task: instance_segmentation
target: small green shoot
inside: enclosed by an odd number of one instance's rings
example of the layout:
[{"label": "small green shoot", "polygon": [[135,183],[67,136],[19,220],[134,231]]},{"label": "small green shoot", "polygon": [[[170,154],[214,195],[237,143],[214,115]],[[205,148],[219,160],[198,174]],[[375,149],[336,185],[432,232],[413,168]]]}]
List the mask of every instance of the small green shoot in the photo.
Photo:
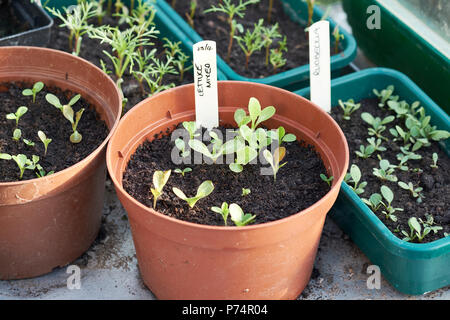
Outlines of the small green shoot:
[{"label": "small green shoot", "polygon": [[38,178],[40,178],[51,175],[52,174],[54,174],[54,171],[46,172],[40,164],[36,164],[36,168],[35,169],[37,170],[36,174]]},{"label": "small green shoot", "polygon": [[331,186],[332,182],[334,179],[334,177],[333,176],[327,177],[325,174],[321,173],[320,176],[321,179],[328,184],[328,186],[332,187]]},{"label": "small green shoot", "polygon": [[184,128],[188,131],[189,135],[189,136],[191,140],[200,135],[201,134],[197,133],[197,127],[195,121],[184,121],[182,124]]},{"label": "small green shoot", "polygon": [[224,225],[227,226],[227,218],[230,212],[229,209],[228,204],[225,202],[223,202],[221,207],[211,207],[211,210],[215,212],[220,214],[223,218],[224,221]]},{"label": "small green shoot", "polygon": [[245,57],[245,69],[248,70],[249,61],[251,56],[254,52],[258,51],[262,48],[264,44],[263,40],[261,36],[261,30],[263,22],[263,19],[260,19],[258,23],[253,25],[255,26],[252,32],[248,28],[243,36],[234,35],[234,37],[238,42],[238,44],[244,53]]},{"label": "small green shoot", "polygon": [[10,113],[6,115],[6,118],[9,120],[15,120],[16,122],[16,126],[17,128],[20,119],[23,115],[27,113],[28,109],[26,106],[20,106],[16,111],[15,113]]},{"label": "small green shoot", "polygon": [[371,145],[368,145],[366,148],[364,145],[360,145],[360,149],[359,151],[355,151],[355,154],[359,157],[363,159],[367,159],[368,158],[375,152],[375,148]]},{"label": "small green shoot", "polygon": [[433,153],[432,155],[432,159],[433,163],[430,166],[431,168],[436,169],[438,168],[437,164],[438,160],[438,155],[437,153]]},{"label": "small green shoot", "polygon": [[352,99],[350,99],[345,102],[343,102],[340,98],[338,101],[339,105],[344,112],[343,119],[345,120],[349,120],[351,119],[350,115],[361,107],[361,104],[359,103],[355,104],[354,100]]},{"label": "small green shoot", "polygon": [[27,139],[23,139],[24,144],[25,144],[30,147],[34,147],[35,145],[36,144],[32,141]]},{"label": "small green shoot", "polygon": [[399,219],[393,214],[398,211],[403,211],[403,209],[401,208],[393,208],[391,204],[394,198],[394,194],[390,188],[384,185],[382,186],[381,187],[381,193],[386,203],[382,202],[383,206],[385,207],[386,211],[384,209],[382,212],[386,217],[386,218],[391,220],[395,222]]},{"label": "small green shoot", "polygon": [[268,150],[267,149],[263,151],[263,155],[267,162],[271,165],[273,172],[274,178],[274,182],[276,179],[276,175],[280,168],[287,164],[287,162],[280,164],[280,163],[283,159],[284,158],[286,153],[286,149],[284,147],[280,147],[276,149],[275,150],[273,154]]},{"label": "small green shoot", "polygon": [[345,178],[348,182],[352,182],[354,183],[353,188],[351,185],[351,187],[356,194],[359,195],[363,193],[364,193],[364,189],[367,185],[366,181],[359,183],[361,179],[361,172],[358,166],[354,164],[352,164],[349,175]]},{"label": "small green shoot", "polygon": [[188,167],[184,169],[183,170],[178,168],[174,170],[175,173],[179,173],[180,174],[184,177],[186,173],[192,172],[192,169]]},{"label": "small green shoot", "polygon": [[240,206],[234,203],[232,203],[229,208],[231,219],[235,224],[236,226],[240,227],[245,226],[253,221],[256,217],[256,215],[253,215],[249,213],[244,214],[244,212]]},{"label": "small green shoot", "polygon": [[39,92],[43,89],[44,85],[44,83],[42,82],[36,82],[33,86],[33,88],[31,89],[25,89],[22,91],[22,95],[27,96],[32,96],[32,102],[35,103],[36,95]]},{"label": "small green shoot", "polygon": [[362,120],[372,126],[368,129],[369,135],[374,135],[379,138],[386,140],[388,140],[386,137],[382,136],[382,132],[386,129],[385,125],[393,121],[396,118],[393,116],[388,116],[383,119],[376,117],[374,118],[370,113],[364,112],[361,115]]},{"label": "small green shoot", "polygon": [[381,92],[376,89],[373,89],[373,93],[379,98],[380,98],[380,103],[377,105],[382,108],[383,108],[388,100],[394,100],[394,101],[398,100],[398,96],[392,96],[392,94],[394,91],[394,87],[393,85],[389,85],[386,89],[381,90]]},{"label": "small green shoot", "polygon": [[16,128],[13,132],[13,134],[12,139],[17,142],[20,141],[20,140],[22,136],[22,131],[20,129]]},{"label": "small green shoot", "polygon": [[388,160],[382,159],[379,162],[379,164],[380,168],[373,168],[373,175],[377,177],[382,180],[394,182],[398,182],[398,178],[394,175],[393,176],[395,166],[390,164]]},{"label": "small green shoot", "polygon": [[35,155],[32,156],[32,159],[28,159],[26,155],[22,154],[17,154],[19,155],[15,155],[11,156],[12,160],[14,160],[19,168],[20,172],[19,180],[20,178],[21,180],[25,171],[26,170],[34,170],[39,160],[39,157]]},{"label": "small green shoot", "polygon": [[247,188],[242,188],[242,196],[246,196],[250,194],[251,192],[251,190]]},{"label": "small green shoot", "polygon": [[46,155],[47,154],[48,146],[52,141],[52,139],[48,138],[47,138],[46,134],[42,131],[38,131],[38,136],[41,141],[44,145],[45,151],[44,155]]},{"label": "small green shoot", "polygon": [[334,49],[336,55],[337,53],[338,55],[339,51],[340,40],[342,40],[344,39],[344,35],[340,33],[338,24],[336,26],[333,31],[332,36],[333,34],[335,44]]},{"label": "small green shoot", "polygon": [[400,188],[410,191],[410,192],[414,198],[417,198],[417,202],[420,203],[422,202],[423,196],[421,193],[423,190],[423,188],[421,187],[414,187],[413,183],[411,182],[406,183],[401,181],[399,181],[398,184]]},{"label": "small green shoot", "polygon": [[382,197],[379,193],[375,193],[371,195],[369,199],[367,199],[363,198],[362,201],[371,208],[373,212],[375,212],[379,209],[382,204]]},{"label": "small green shoot", "polygon": [[206,197],[210,194],[211,194],[214,189],[214,185],[213,185],[212,181],[208,180],[206,181],[205,181],[198,187],[197,191],[196,196],[189,198],[184,194],[184,192],[179,189],[174,187],[172,189],[176,196],[183,200],[187,202],[191,209],[192,208],[193,208],[197,202],[201,199]]},{"label": "small green shoot", "polygon": [[168,171],[156,171],[153,175],[153,182],[154,188],[150,188],[152,195],[153,193],[153,208],[156,209],[157,198],[158,199],[162,193],[162,191],[169,178],[171,174],[171,170],[166,170]]},{"label": "small green shoot", "polygon": [[184,158],[190,155],[190,151],[188,150],[186,150],[186,145],[183,139],[179,138],[177,138],[174,143],[175,143],[175,146],[179,149],[181,157]]}]

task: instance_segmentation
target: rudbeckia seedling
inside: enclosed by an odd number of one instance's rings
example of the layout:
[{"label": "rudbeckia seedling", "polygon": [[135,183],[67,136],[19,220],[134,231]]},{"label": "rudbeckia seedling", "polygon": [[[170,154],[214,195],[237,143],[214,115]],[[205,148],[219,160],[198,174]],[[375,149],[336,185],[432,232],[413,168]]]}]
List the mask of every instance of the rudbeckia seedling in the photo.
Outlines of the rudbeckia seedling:
[{"label": "rudbeckia seedling", "polygon": [[364,189],[367,185],[366,181],[359,183],[361,179],[361,172],[358,166],[354,164],[353,163],[349,171],[351,172],[346,175],[345,180],[347,182],[352,182],[354,183],[353,187],[351,187],[355,193],[359,195],[360,194],[364,193]]},{"label": "rudbeckia seedling", "polygon": [[31,96],[33,97],[32,100],[35,104],[36,94],[42,90],[44,86],[43,82],[36,82],[31,89],[26,89],[22,91],[22,94],[25,96]]},{"label": "rudbeckia seedling", "polygon": [[20,119],[23,115],[27,113],[28,109],[26,106],[20,106],[16,111],[15,113],[11,113],[6,115],[6,118],[9,120],[15,120],[16,122],[16,126],[17,128]]},{"label": "rudbeckia seedling", "polygon": [[157,200],[162,193],[162,191],[165,185],[170,177],[171,173],[171,169],[166,171],[156,171],[153,175],[153,182],[154,188],[151,188],[151,192],[153,195],[153,208],[156,209],[156,204]]},{"label": "rudbeckia seedling", "polygon": [[244,212],[240,206],[234,203],[232,203],[229,208],[231,219],[235,224],[236,226],[240,227],[245,226],[252,222],[256,217],[256,215],[253,215],[249,213],[244,213]]},{"label": "rudbeckia seedling", "polygon": [[367,199],[363,198],[362,201],[371,208],[373,212],[375,212],[379,209],[382,204],[382,197],[379,193],[375,193],[371,195],[369,199]]},{"label": "rudbeckia seedling", "polygon": [[411,182],[406,183],[401,181],[399,181],[398,184],[402,189],[410,191],[413,197],[416,198],[418,203],[421,203],[422,201],[423,195],[422,197],[421,193],[423,190],[423,188],[421,187],[414,187],[413,183]]},{"label": "rudbeckia seedling", "polygon": [[175,187],[172,189],[176,196],[183,200],[187,202],[191,209],[192,208],[193,208],[197,202],[198,201],[203,198],[207,197],[214,190],[214,186],[212,182],[213,181],[207,180],[200,185],[197,190],[196,196],[194,197],[189,198],[185,195],[183,191]]},{"label": "rudbeckia seedling", "polygon": [[401,208],[393,208],[391,204],[394,198],[394,194],[390,188],[384,185],[382,186],[381,187],[381,193],[386,203],[382,202],[382,204],[385,208],[387,210],[383,210],[382,212],[386,217],[386,218],[391,220],[395,222],[399,219],[393,214],[398,211],[403,211],[403,209]]},{"label": "rudbeckia seedling", "polygon": [[355,104],[354,100],[352,99],[350,99],[345,102],[339,99],[338,104],[339,102],[339,105],[343,111],[344,112],[343,119],[348,120],[352,119],[350,118],[351,114],[360,108],[361,104],[359,103]]}]

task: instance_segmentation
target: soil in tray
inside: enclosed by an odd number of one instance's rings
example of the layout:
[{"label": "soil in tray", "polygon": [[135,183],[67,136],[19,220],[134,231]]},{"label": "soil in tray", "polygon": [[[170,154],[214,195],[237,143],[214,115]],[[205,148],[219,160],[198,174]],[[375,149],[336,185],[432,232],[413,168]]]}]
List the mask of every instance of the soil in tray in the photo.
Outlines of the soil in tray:
[{"label": "soil in tray", "polygon": [[26,31],[30,29],[30,25],[27,23],[21,22],[15,13],[13,8],[10,4],[10,1],[0,1],[0,38],[20,33]]},{"label": "soil in tray", "polygon": [[[396,212],[397,222],[386,219],[380,208],[376,213],[379,219],[397,236],[402,239],[401,229],[409,233],[408,219],[414,216],[426,221],[426,214],[431,214],[436,224],[444,228],[436,233],[430,232],[422,242],[430,242],[444,237],[444,232],[450,233],[450,161],[445,152],[441,150],[438,142],[432,142],[430,147],[423,147],[414,153],[422,155],[422,160],[409,160],[407,164],[410,170],[408,171],[395,170],[394,175],[398,176],[398,181],[411,182],[417,187],[423,187],[423,202],[419,204],[409,191],[400,188],[396,182],[382,181],[372,174],[373,168],[379,168],[379,161],[377,154],[381,155],[383,159],[387,159],[390,163],[395,165],[399,163],[396,156],[404,142],[394,142],[388,130],[398,125],[404,128],[402,121],[397,119],[386,125],[388,127],[382,134],[390,140],[381,144],[388,149],[383,152],[375,152],[369,159],[362,159],[356,156],[355,151],[359,151],[360,145],[368,145],[366,139],[370,137],[368,133],[368,124],[361,119],[362,112],[368,112],[375,117],[383,118],[394,113],[378,107],[379,100],[375,99],[362,99],[360,109],[353,113],[350,121],[342,119],[343,112],[340,107],[332,108],[332,116],[340,125],[348,141],[350,152],[350,164],[356,164],[360,169],[362,173],[361,181],[367,181],[369,185],[365,186],[365,192],[359,196],[368,199],[372,193],[380,193],[380,188],[383,184],[389,187],[394,193],[393,208],[403,208],[404,212]],[[434,169],[429,166],[433,163],[432,155],[435,151],[438,155],[438,168]],[[412,172],[416,168],[421,168],[423,172]]]},{"label": "soil in tray", "polygon": [[[160,133],[152,142],[147,141],[138,147],[128,163],[123,179],[123,186],[128,193],[140,202],[148,207],[153,208],[153,197],[150,191],[153,174],[156,170],[173,170],[170,178],[164,188],[163,193],[157,201],[156,210],[166,215],[182,220],[202,224],[224,226],[222,215],[213,212],[210,208],[214,206],[220,207],[223,202],[235,203],[241,206],[245,213],[251,213],[256,215],[255,223],[261,223],[281,219],[296,213],[312,205],[324,196],[330,189],[328,185],[320,179],[320,174],[327,172],[320,157],[313,147],[297,142],[283,144],[287,150],[286,157],[282,160],[288,163],[279,170],[275,183],[272,175],[260,175],[261,164],[246,165],[241,173],[233,173],[226,164],[220,164],[174,165],[171,159],[171,153],[175,143],[170,141],[170,135]],[[172,190],[173,186],[179,188],[189,197],[194,196],[199,185],[206,180],[211,180],[215,188],[209,196],[198,201],[194,208],[190,209],[186,202],[177,197]],[[193,172],[186,173],[184,177],[180,174],[173,172],[177,168],[183,169],[189,166]],[[242,197],[242,188],[250,189],[251,193]],[[228,217],[227,226],[235,225]]]},{"label": "soil in tray", "polygon": [[[217,42],[217,51],[223,60],[227,62],[234,71],[243,76],[251,78],[263,78],[274,74],[273,68],[270,63],[266,67],[265,62],[266,53],[264,48],[260,51],[253,54],[250,59],[248,70],[245,69],[245,55],[235,39],[233,43],[232,51],[229,63],[227,60],[227,55],[229,40],[229,26],[226,20],[225,14],[213,12],[207,13],[203,13],[204,10],[208,9],[213,5],[217,5],[219,1],[207,0],[197,0],[198,4],[194,20],[194,30],[204,39],[213,40]],[[281,1],[274,1],[272,15],[272,19],[270,24],[267,23],[267,17],[269,1],[262,1],[258,4],[250,4],[247,8],[244,18],[235,17],[235,20],[243,26],[245,30],[253,30],[253,26],[261,18],[265,19],[265,25],[278,23],[280,32],[283,36],[287,36],[287,45],[288,51],[282,55],[287,61],[286,65],[279,69],[276,73],[288,70],[304,65],[309,64],[309,45],[307,35],[302,26],[292,21],[284,11]],[[185,13],[190,12],[190,1],[177,1],[175,8],[179,15],[187,21]],[[278,39],[272,44],[271,48],[277,48]],[[334,54],[334,47],[331,53]]]},{"label": "soil in tray", "polygon": [[[74,113],[80,109],[86,108],[78,125],[78,130],[82,135],[82,141],[76,145],[69,141],[69,137],[73,133],[71,124],[58,109],[47,102],[44,96],[48,93],[53,93],[60,99],[61,103],[67,103],[76,93],[61,90],[57,88],[45,87],[36,95],[36,102],[32,104],[32,96],[22,96],[22,89],[31,88],[33,84],[13,83],[1,83],[0,88],[0,152],[12,155],[25,154],[30,160],[33,154],[40,157],[39,163],[47,173],[51,171],[57,172],[69,167],[82,160],[90,154],[105,140],[109,131],[105,123],[99,117],[93,106],[82,98],[73,106]],[[14,160],[0,160],[0,182],[19,181],[20,171]],[[18,127],[23,132],[21,137],[35,142],[35,146],[28,146],[21,140],[17,142],[12,139],[13,132],[16,127],[16,120],[6,120],[6,114],[15,113],[19,106],[27,106],[29,111],[20,118]],[[46,156],[44,146],[36,134],[39,130],[43,131],[51,140]],[[35,171],[25,170],[22,180],[37,178]]]},{"label": "soil in tray", "polygon": [[[111,46],[105,44],[101,44],[99,39],[90,39],[86,34],[83,37],[80,53],[80,57],[87,60],[101,68],[100,60],[104,60],[108,70],[114,70],[113,66],[109,58],[103,53],[103,49],[112,54]],[[142,94],[137,80],[126,70],[122,87],[123,92],[128,101],[124,109],[124,113],[143,100],[148,97],[148,94]],[[59,50],[69,52],[69,30],[64,27],[59,27],[61,21],[57,18],[51,30],[51,40],[48,47]],[[163,84],[167,84],[174,83],[176,86],[194,82],[191,70],[185,73],[183,81],[180,81],[179,76],[168,74],[164,76]],[[157,58],[165,57],[164,51],[163,42],[156,38],[152,38],[153,46],[144,46],[143,50],[151,51],[155,47],[157,50]],[[118,26],[118,19],[106,16],[103,20],[103,25]],[[94,26],[98,26],[97,19],[93,19],[89,22]],[[144,81],[144,86],[147,92],[150,91]],[[115,75],[110,74],[111,78],[116,81]],[[128,25],[124,24],[120,26],[126,29]]]}]

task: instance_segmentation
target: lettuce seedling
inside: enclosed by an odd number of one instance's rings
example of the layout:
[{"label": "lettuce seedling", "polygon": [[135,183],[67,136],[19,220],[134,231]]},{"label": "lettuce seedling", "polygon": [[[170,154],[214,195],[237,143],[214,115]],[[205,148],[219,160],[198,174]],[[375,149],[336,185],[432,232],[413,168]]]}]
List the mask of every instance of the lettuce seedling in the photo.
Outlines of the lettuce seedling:
[{"label": "lettuce seedling", "polygon": [[197,129],[196,122],[194,121],[184,121],[182,124],[184,128],[188,131],[189,135],[189,136],[191,140],[200,135],[201,134],[197,133]]},{"label": "lettuce seedling", "polygon": [[[258,152],[253,148],[249,146],[245,146],[243,147],[235,147],[236,153],[236,158],[235,163],[233,163],[229,164],[229,166],[230,170],[236,173],[239,173],[243,171],[243,166],[247,165],[249,163],[258,156]],[[233,140],[236,141],[240,141],[238,140]]]},{"label": "lettuce seedling", "polygon": [[395,118],[394,116],[388,116],[383,119],[376,117],[374,118],[370,113],[364,112],[361,115],[362,120],[372,126],[368,130],[369,135],[374,135],[377,137],[387,141],[388,139],[382,135],[382,133],[386,128],[385,124],[392,122]]},{"label": "lettuce seedling", "polygon": [[198,187],[197,192],[195,197],[188,198],[184,193],[184,192],[179,189],[174,187],[172,189],[176,196],[183,200],[187,202],[191,209],[192,208],[193,208],[197,202],[198,201],[203,198],[207,197],[214,190],[214,186],[212,182],[213,181],[208,180],[204,182]]},{"label": "lettuce seedling", "polygon": [[419,221],[426,229],[428,226],[435,235],[438,231],[444,229],[442,228],[444,227],[435,225],[434,219],[432,215],[425,214],[426,220],[424,221],[420,218],[419,217]]},{"label": "lettuce seedling", "polygon": [[184,158],[190,155],[190,151],[188,150],[186,150],[186,145],[183,139],[179,138],[177,138],[174,143],[175,143],[175,146],[179,149],[180,153],[180,156]]},{"label": "lettuce seedling", "polygon": [[183,178],[184,177],[186,173],[191,172],[192,172],[192,169],[188,167],[184,169],[183,170],[178,168],[173,171],[176,173],[182,174]]},{"label": "lettuce seedling", "polygon": [[381,211],[386,217],[386,218],[391,220],[395,222],[397,221],[397,217],[393,214],[398,211],[403,211],[403,209],[401,208],[393,208],[391,204],[394,198],[394,194],[390,188],[384,185],[382,185],[380,190],[383,197],[386,202],[386,203],[382,202],[382,204],[386,210]]},{"label": "lettuce seedling", "polygon": [[255,52],[261,50],[264,44],[263,40],[261,36],[261,30],[264,19],[259,19],[258,23],[254,25],[253,32],[247,29],[244,35],[242,36],[235,35],[234,37],[238,42],[238,44],[244,53],[245,55],[245,69],[248,70],[248,66],[251,55]]},{"label": "lettuce seedling", "polygon": [[4,153],[0,153],[0,160],[11,160],[12,158],[12,156],[8,154]]},{"label": "lettuce seedling", "polygon": [[429,166],[432,168],[436,169],[438,168],[437,163],[438,159],[438,155],[437,153],[433,153],[432,155],[432,159],[433,163]]},{"label": "lettuce seedling", "polygon": [[233,203],[229,206],[229,210],[231,218],[231,219],[235,224],[236,226],[240,227],[245,226],[253,221],[256,217],[256,215],[253,215],[249,213],[244,214],[244,212],[240,206],[234,203]]},{"label": "lettuce seedling", "polygon": [[211,207],[211,210],[215,212],[220,214],[223,218],[224,221],[224,225],[227,226],[227,218],[230,212],[229,209],[228,204],[225,202],[223,202],[221,207]]},{"label": "lettuce seedling", "polygon": [[35,103],[36,95],[36,94],[42,90],[44,86],[43,82],[36,82],[33,86],[33,88],[31,89],[25,89],[22,91],[22,95],[27,96],[32,96],[32,102]]},{"label": "lettuce seedling", "polygon": [[327,177],[325,174],[321,173],[320,176],[321,179],[328,184],[328,186],[332,187],[331,186],[332,182],[334,179],[334,177],[333,176]]},{"label": "lettuce seedling", "polygon": [[240,195],[245,196],[246,196],[250,194],[251,192],[251,190],[247,188],[242,188],[242,194]]},{"label": "lettuce seedling", "polygon": [[20,172],[20,176],[19,179],[22,179],[25,170],[34,170],[39,160],[39,157],[35,155],[32,156],[32,159],[28,159],[26,155],[22,154],[17,154],[19,155],[15,155],[11,156],[12,160],[14,160],[19,168]]},{"label": "lettuce seedling", "polygon": [[279,26],[277,22],[276,24],[269,27],[262,26],[261,29],[261,34],[263,42],[263,44],[262,44],[265,49],[265,65],[268,66],[269,64],[270,51],[270,47],[275,39],[283,37],[279,31]]},{"label": "lettuce seedling", "polygon": [[338,54],[339,52],[339,48],[340,40],[342,40],[344,39],[344,35],[339,32],[339,27],[337,24],[333,31],[332,36],[333,34],[335,44],[334,48],[335,54]]},{"label": "lettuce seedling", "polygon": [[16,128],[13,132],[13,134],[12,139],[17,142],[21,139],[22,135],[22,133],[20,129]]},{"label": "lettuce seedling", "polygon": [[40,164],[36,164],[36,168],[35,169],[37,170],[36,174],[38,178],[40,178],[51,175],[52,174],[54,174],[54,171],[51,171],[46,173],[46,172]]},{"label": "lettuce seedling", "polygon": [[382,180],[385,180],[393,182],[397,182],[398,178],[394,175],[392,174],[395,170],[394,171],[395,166],[390,164],[388,160],[382,159],[379,162],[379,164],[380,168],[373,168],[373,175],[377,177]]},{"label": "lettuce seedling", "polygon": [[156,209],[156,203],[158,198],[162,193],[162,191],[169,178],[171,174],[171,170],[166,170],[168,171],[155,171],[153,175],[153,182],[154,188],[150,188],[152,195],[153,193],[153,208]]},{"label": "lettuce seedling", "polygon": [[248,107],[251,124],[251,128],[253,132],[259,124],[269,119],[274,115],[276,111],[275,107],[271,106],[269,106],[261,110],[261,105],[257,98],[251,97],[249,101]]},{"label": "lettuce seedling", "polygon": [[204,13],[215,12],[221,12],[227,14],[227,22],[230,28],[229,37],[229,41],[227,53],[227,60],[229,63],[230,59],[233,42],[234,37],[236,30],[243,31],[242,25],[238,24],[234,18],[236,16],[243,18],[245,14],[245,11],[248,5],[258,3],[261,1],[259,0],[248,0],[243,2],[243,0],[239,0],[239,4],[232,3],[232,0],[222,0],[222,3],[219,3],[217,7],[214,5],[210,8],[204,11]]},{"label": "lettuce seedling", "polygon": [[380,98],[380,103],[377,105],[382,108],[383,108],[388,100],[390,100],[397,101],[399,97],[397,96],[392,96],[392,94],[394,91],[394,87],[393,85],[389,85],[386,89],[381,90],[381,92],[380,93],[377,89],[373,89],[373,93],[379,98]]},{"label": "lettuce seedling", "polygon": [[44,145],[45,151],[44,155],[48,154],[47,153],[48,146],[52,141],[52,139],[47,138],[46,134],[42,131],[38,131],[38,136],[41,141]]},{"label": "lettuce seedling", "polygon": [[194,139],[189,141],[189,147],[198,152],[211,159],[215,163],[220,156],[227,154],[231,154],[236,151],[235,146],[235,140],[230,140],[223,144],[222,145],[222,141],[218,138],[217,134],[211,131],[210,135],[212,138],[211,142],[212,148],[211,152],[204,143],[199,140]]},{"label": "lettuce seedling", "polygon": [[422,202],[423,196],[421,193],[423,190],[423,188],[421,187],[414,187],[413,183],[411,182],[406,183],[401,181],[399,181],[398,184],[402,189],[410,191],[410,192],[414,198],[417,198],[417,202],[420,203]]},{"label": "lettuce seedling", "polygon": [[293,134],[286,134],[284,127],[280,126],[278,129],[269,131],[268,130],[267,135],[271,138],[272,142],[273,140],[277,140],[279,145],[280,145],[284,142],[292,142],[296,141],[297,137]]},{"label": "lettuce seedling", "polygon": [[354,183],[353,187],[351,186],[350,186],[357,195],[364,193],[364,189],[367,185],[366,181],[359,183],[361,179],[361,172],[358,166],[354,164],[352,164],[349,175],[348,173],[345,178],[346,182],[352,182]]},{"label": "lettuce seedling", "polygon": [[343,119],[345,120],[349,120],[351,119],[350,115],[361,107],[361,105],[360,103],[356,104],[355,103],[353,99],[350,99],[345,102],[343,102],[340,98],[338,102],[340,104],[339,105],[344,112]]},{"label": "lettuce seedling", "polygon": [[362,201],[371,208],[373,212],[375,212],[379,209],[382,204],[382,197],[379,193],[375,193],[371,195],[369,199],[367,199],[363,198]]},{"label": "lettuce seedling", "polygon": [[283,147],[278,147],[280,148],[275,149],[273,156],[272,153],[268,150],[267,149],[263,151],[263,155],[267,162],[271,165],[273,172],[274,178],[274,182],[276,179],[276,175],[280,168],[287,164],[287,162],[280,164],[280,163],[285,156],[287,150]]},{"label": "lettuce seedling", "polygon": [[17,128],[20,119],[23,115],[27,113],[28,109],[26,106],[20,106],[16,111],[15,113],[10,113],[6,115],[6,118],[9,120],[15,120],[16,122],[16,126]]},{"label": "lettuce seedling", "polygon": [[32,141],[27,139],[23,139],[23,141],[27,146],[34,147],[35,145],[36,144]]}]

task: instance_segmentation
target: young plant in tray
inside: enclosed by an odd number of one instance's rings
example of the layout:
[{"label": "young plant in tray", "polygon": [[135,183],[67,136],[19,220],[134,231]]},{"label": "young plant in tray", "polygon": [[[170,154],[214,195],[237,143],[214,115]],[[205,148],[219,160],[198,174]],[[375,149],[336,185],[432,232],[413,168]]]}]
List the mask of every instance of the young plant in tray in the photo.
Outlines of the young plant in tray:
[{"label": "young plant in tray", "polygon": [[340,41],[344,39],[344,35],[340,33],[339,27],[337,24],[336,27],[334,29],[332,34],[334,38],[334,50],[335,54],[337,54],[339,53],[339,49]]},{"label": "young plant in tray", "polygon": [[281,42],[278,43],[279,47],[274,49],[271,49],[270,52],[269,60],[273,68],[273,72],[276,73],[278,69],[279,69],[285,65],[287,61],[288,60],[283,57],[283,52],[287,52],[287,47],[286,45],[287,39],[286,35]]},{"label": "young plant in tray", "polygon": [[384,185],[382,185],[380,190],[382,195],[385,202],[381,202],[385,209],[381,212],[385,215],[386,218],[391,220],[395,222],[398,220],[395,214],[393,213],[402,211],[404,210],[401,208],[396,208],[392,207],[392,203],[394,198],[394,194],[390,188]]},{"label": "young plant in tray", "polygon": [[282,36],[279,31],[279,27],[277,22],[276,24],[269,27],[263,26],[261,28],[261,34],[263,42],[263,44],[262,44],[265,49],[265,65],[267,66],[269,65],[270,51],[270,47],[276,38],[281,38]]},{"label": "young plant in tray", "polygon": [[350,99],[345,102],[343,102],[340,98],[338,102],[340,104],[339,105],[344,112],[343,119],[348,120],[352,119],[350,118],[351,114],[360,108],[361,104],[359,103],[355,104],[354,100],[352,99]]},{"label": "young plant in tray", "polygon": [[350,170],[350,172],[346,174],[345,179],[344,177],[345,182],[349,183],[353,183],[353,186],[350,186],[357,195],[364,193],[364,189],[367,185],[366,181],[359,183],[362,177],[361,172],[358,166],[354,164],[352,164]]},{"label": "young plant in tray", "polygon": [[267,149],[263,151],[264,158],[265,158],[272,168],[273,171],[274,181],[276,180],[276,176],[280,168],[281,168],[288,163],[287,162],[282,163],[284,164],[280,164],[283,159],[284,158],[286,153],[286,149],[284,147],[280,147],[276,149],[275,150],[273,154],[268,150]]},{"label": "young plant in tray", "polygon": [[264,44],[263,40],[261,36],[261,30],[263,22],[263,19],[260,19],[258,23],[254,25],[253,31],[251,31],[248,28],[243,36],[236,35],[233,37],[237,40],[238,44],[244,53],[245,55],[245,69],[248,70],[248,66],[251,55],[255,52],[261,50]]},{"label": "young plant in tray", "polygon": [[387,141],[388,139],[381,134],[385,131],[386,127],[385,125],[393,121],[394,121],[395,117],[393,116],[388,116],[382,119],[378,117],[373,117],[370,113],[366,112],[361,113],[361,118],[367,123],[371,126],[368,130],[369,135],[373,136],[377,136],[376,137]]},{"label": "young plant in tray", "polygon": [[211,194],[214,189],[214,185],[213,185],[212,181],[208,180],[206,181],[205,181],[198,187],[196,195],[193,197],[188,198],[183,191],[176,187],[172,188],[172,190],[175,194],[176,196],[185,201],[186,201],[190,208],[193,208],[197,202],[201,199],[206,197],[210,194]]}]

